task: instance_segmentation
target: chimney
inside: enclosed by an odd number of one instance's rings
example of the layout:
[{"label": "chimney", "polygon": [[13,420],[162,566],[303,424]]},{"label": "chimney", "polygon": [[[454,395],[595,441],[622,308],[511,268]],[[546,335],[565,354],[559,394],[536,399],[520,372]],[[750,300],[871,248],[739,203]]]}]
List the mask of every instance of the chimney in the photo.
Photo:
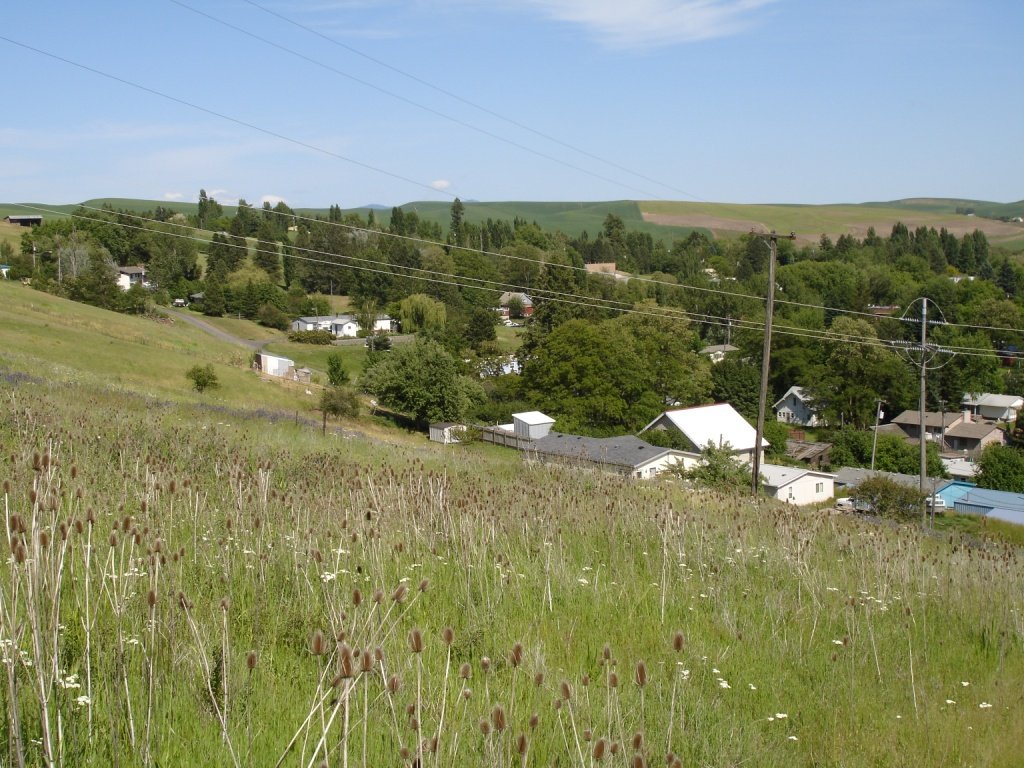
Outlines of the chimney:
[{"label": "chimney", "polygon": [[965,409],[962,411],[963,423],[967,424],[972,423],[972,415],[970,409]]}]

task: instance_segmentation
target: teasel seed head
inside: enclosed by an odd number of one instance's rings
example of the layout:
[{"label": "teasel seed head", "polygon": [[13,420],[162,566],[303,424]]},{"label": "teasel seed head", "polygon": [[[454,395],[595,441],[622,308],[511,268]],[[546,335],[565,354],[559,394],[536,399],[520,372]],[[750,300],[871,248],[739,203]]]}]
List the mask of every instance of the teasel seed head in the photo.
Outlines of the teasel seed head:
[{"label": "teasel seed head", "polygon": [[479,722],[479,729],[483,736],[487,737],[490,733],[490,723],[485,719],[481,719]]},{"label": "teasel seed head", "polygon": [[394,602],[401,603],[404,599],[406,595],[407,591],[406,584],[402,583],[393,591],[392,595],[392,599]]},{"label": "teasel seed head", "polygon": [[570,685],[568,681],[563,680],[560,685],[560,691],[562,700],[569,700],[572,695],[572,690]]},{"label": "teasel seed head", "polygon": [[580,684],[584,687],[588,687],[590,682],[589,674],[584,673],[581,677]]},{"label": "teasel seed head", "polygon": [[591,729],[584,729],[583,734],[583,738],[585,742],[590,742],[593,737],[593,733]]},{"label": "teasel seed head", "polygon": [[505,729],[507,725],[506,718],[506,714],[503,708],[499,703],[493,709],[491,715],[491,720],[495,730],[499,733],[502,733]]},{"label": "teasel seed head", "polygon": [[44,549],[48,547],[50,539],[48,532],[45,530],[40,530],[38,537],[40,547]]},{"label": "teasel seed head", "polygon": [[116,547],[118,543],[118,537],[116,532],[112,532],[110,535],[109,542],[110,547]]},{"label": "teasel seed head", "polygon": [[674,651],[678,653],[682,651],[684,646],[684,634],[680,631],[674,632],[672,644]]},{"label": "teasel seed head", "polygon": [[633,758],[631,764],[631,768],[646,768],[646,762],[641,754],[636,754]]},{"label": "teasel seed head", "polygon": [[602,658],[606,661],[610,660],[611,656],[611,652],[610,645],[604,644],[602,651]]},{"label": "teasel seed head", "polygon": [[605,756],[607,747],[607,743],[604,737],[600,737],[594,745],[592,755],[595,761],[601,761]]},{"label": "teasel seed head", "polygon": [[535,730],[539,722],[539,713],[532,713],[528,721],[528,725],[531,730]]},{"label": "teasel seed head", "polygon": [[537,688],[543,685],[544,679],[544,672],[537,672],[534,677],[534,683]]},{"label": "teasel seed head", "polygon": [[466,663],[461,664],[459,671],[459,677],[464,680],[470,679],[471,675],[471,666],[468,662],[464,662]]},{"label": "teasel seed head", "polygon": [[258,656],[256,650],[250,650],[246,656],[246,665],[247,669],[251,672],[255,669],[258,663]]},{"label": "teasel seed head", "polygon": [[378,589],[374,591],[372,599],[375,604],[380,604],[384,598],[384,594],[382,590]]},{"label": "teasel seed head", "polygon": [[429,587],[429,579],[425,578],[420,581],[418,588],[421,593],[426,592]]},{"label": "teasel seed head", "polygon": [[372,671],[374,664],[373,655],[368,650],[364,650],[360,656],[360,671],[365,674]]},{"label": "teasel seed head", "polygon": [[415,654],[421,653],[423,649],[423,640],[421,631],[417,628],[415,628],[410,631],[409,638],[409,643],[411,651]]},{"label": "teasel seed head", "polygon": [[639,752],[643,747],[643,734],[640,732],[636,732],[633,737],[632,742],[634,752]]},{"label": "teasel seed head", "polygon": [[635,671],[635,681],[638,686],[642,688],[646,685],[648,680],[646,664],[642,660],[638,662]]},{"label": "teasel seed head", "polygon": [[525,756],[528,748],[528,742],[527,737],[525,733],[520,733],[517,738],[516,745],[517,753],[521,756]]},{"label": "teasel seed head", "polygon": [[312,635],[310,643],[310,650],[313,655],[317,656],[324,655],[326,644],[323,632],[318,629]]},{"label": "teasel seed head", "polygon": [[451,646],[454,638],[454,630],[450,627],[445,627],[442,631],[441,635],[442,639],[446,646]]},{"label": "teasel seed head", "polygon": [[463,688],[462,693],[462,698],[467,701],[471,698],[472,693],[471,689],[467,688]]},{"label": "teasel seed head", "polygon": [[357,588],[352,591],[352,602],[355,607],[359,607],[362,601],[362,592]]},{"label": "teasel seed head", "polygon": [[511,649],[509,656],[509,661],[513,668],[519,667],[522,661],[523,655],[523,647],[520,642],[516,642]]},{"label": "teasel seed head", "polygon": [[157,595],[155,589],[149,589],[147,593],[147,604],[150,609],[154,608],[157,602]]},{"label": "teasel seed head", "polygon": [[400,678],[396,675],[392,675],[387,682],[387,689],[390,694],[394,695],[399,691],[401,687],[401,683]]}]

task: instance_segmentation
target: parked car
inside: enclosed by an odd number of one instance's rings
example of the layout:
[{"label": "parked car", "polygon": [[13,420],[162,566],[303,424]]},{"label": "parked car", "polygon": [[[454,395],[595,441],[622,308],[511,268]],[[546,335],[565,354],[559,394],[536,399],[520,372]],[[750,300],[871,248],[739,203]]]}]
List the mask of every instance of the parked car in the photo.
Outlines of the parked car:
[{"label": "parked car", "polygon": [[854,511],[856,507],[852,498],[848,497],[840,497],[835,500],[834,508],[838,510],[847,511]]},{"label": "parked car", "polygon": [[172,301],[172,307],[187,307],[188,305],[186,300],[181,298],[177,298]]}]

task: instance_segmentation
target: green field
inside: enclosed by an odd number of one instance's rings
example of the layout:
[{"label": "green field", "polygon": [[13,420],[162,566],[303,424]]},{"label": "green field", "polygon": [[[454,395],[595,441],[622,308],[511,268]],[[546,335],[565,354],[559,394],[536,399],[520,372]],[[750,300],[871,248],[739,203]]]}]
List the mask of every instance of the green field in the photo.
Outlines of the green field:
[{"label": "green field", "polygon": [[[2,764],[135,765],[571,766],[1019,765],[1024,669],[1024,559],[1018,545],[896,527],[661,482],[641,483],[576,467],[537,465],[494,445],[441,446],[361,420],[352,425],[372,438],[329,433],[290,417],[309,397],[256,378],[239,351],[183,325],[115,315],[13,285],[0,284],[0,449],[8,556],[0,567],[0,653],[5,665],[0,752]],[[190,363],[212,362],[224,386],[201,396],[189,389],[182,373]]]},{"label": "green field", "polygon": [[[476,224],[490,219],[510,221],[517,217],[536,223],[547,232],[560,231],[574,237],[585,231],[592,237],[602,231],[604,219],[610,212],[622,218],[629,229],[645,232],[667,244],[696,230],[719,237],[733,237],[750,231],[752,227],[761,231],[796,232],[803,243],[816,242],[823,232],[834,238],[846,233],[861,237],[873,225],[880,236],[886,236],[896,222],[901,221],[912,229],[921,226],[947,229],[959,235],[981,228],[993,243],[1014,250],[1024,249],[1024,225],[997,221],[998,217],[1024,216],[1024,201],[1006,203],[938,198],[918,198],[895,201],[826,205],[772,204],[747,204],[659,201],[558,202],[465,202],[465,219]],[[85,202],[91,206],[111,206],[140,213],[161,206],[185,213],[195,213],[195,203],[103,198]],[[403,204],[402,208],[446,229],[450,221],[450,201],[421,201]],[[296,208],[298,215],[327,218],[328,210],[321,208]],[[0,203],[0,215],[35,212],[10,204]],[[64,215],[73,211],[74,205],[42,206]],[[391,210],[374,210],[377,220],[386,223]],[[956,213],[956,208],[974,208],[976,217]],[[344,211],[366,217],[371,209],[357,208]],[[225,215],[233,215],[237,208],[225,206]]]}]

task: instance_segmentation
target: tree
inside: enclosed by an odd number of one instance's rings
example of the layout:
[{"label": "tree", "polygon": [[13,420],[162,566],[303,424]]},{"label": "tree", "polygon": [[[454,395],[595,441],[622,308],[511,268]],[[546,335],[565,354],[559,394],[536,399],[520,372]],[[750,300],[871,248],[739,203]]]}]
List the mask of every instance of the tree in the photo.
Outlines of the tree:
[{"label": "tree", "polygon": [[195,365],[186,372],[186,376],[192,383],[195,390],[201,393],[209,389],[213,389],[219,387],[219,382],[211,363],[204,366]]},{"label": "tree", "polygon": [[399,313],[403,332],[412,333],[422,330],[437,331],[442,331],[446,323],[446,309],[444,304],[423,294],[413,294],[400,302]]},{"label": "tree", "polygon": [[536,345],[523,370],[523,389],[527,399],[557,418],[562,431],[599,435],[618,434],[639,430],[664,407],[664,401],[653,390],[645,363],[637,353],[633,339],[623,327],[613,321],[597,324],[581,320],[571,320],[561,324]]},{"label": "tree", "polygon": [[684,479],[697,484],[717,489],[730,490],[737,492],[749,489],[751,482],[751,469],[733,457],[731,445],[727,442],[719,447],[710,441],[701,451],[701,461],[689,470],[680,469],[679,473]]},{"label": "tree", "polygon": [[481,345],[489,341],[494,341],[497,337],[495,327],[495,315],[492,311],[475,306],[470,313],[466,325],[465,340],[474,349],[479,350]]},{"label": "tree", "polygon": [[871,511],[879,516],[902,521],[913,521],[918,515],[923,496],[918,488],[898,483],[882,475],[876,475],[861,482],[856,488],[853,494],[854,499],[868,505]]},{"label": "tree", "polygon": [[1020,493],[1024,493],[1024,450],[998,444],[991,444],[983,450],[978,460],[979,471],[975,478],[978,485],[983,488]]},{"label": "tree", "polygon": [[742,361],[735,357],[729,357],[711,367],[711,397],[716,402],[728,402],[742,415],[749,419],[756,419],[758,414],[760,379],[760,372],[756,366]]},{"label": "tree", "polygon": [[436,421],[457,421],[463,418],[473,405],[483,399],[483,392],[479,384],[463,375],[458,362],[436,341],[420,338],[414,343],[397,347],[365,371],[360,379],[360,387],[366,392],[373,394],[382,405],[408,414],[421,423]]},{"label": "tree", "polygon": [[865,428],[874,423],[875,400],[882,399],[896,406],[904,406],[912,400],[913,380],[909,366],[895,353],[890,351],[880,344],[874,327],[866,321],[843,316],[836,319],[828,333],[825,344],[826,362],[819,380],[804,387],[811,398],[818,404],[827,423]]},{"label": "tree", "polygon": [[329,415],[337,417],[352,418],[358,416],[360,408],[359,398],[355,390],[349,387],[333,385],[321,391],[319,406],[325,417]]},{"label": "tree", "polygon": [[342,357],[339,352],[331,352],[327,358],[327,373],[330,384],[334,387],[338,387],[348,383],[350,378],[348,372],[345,371]]}]

